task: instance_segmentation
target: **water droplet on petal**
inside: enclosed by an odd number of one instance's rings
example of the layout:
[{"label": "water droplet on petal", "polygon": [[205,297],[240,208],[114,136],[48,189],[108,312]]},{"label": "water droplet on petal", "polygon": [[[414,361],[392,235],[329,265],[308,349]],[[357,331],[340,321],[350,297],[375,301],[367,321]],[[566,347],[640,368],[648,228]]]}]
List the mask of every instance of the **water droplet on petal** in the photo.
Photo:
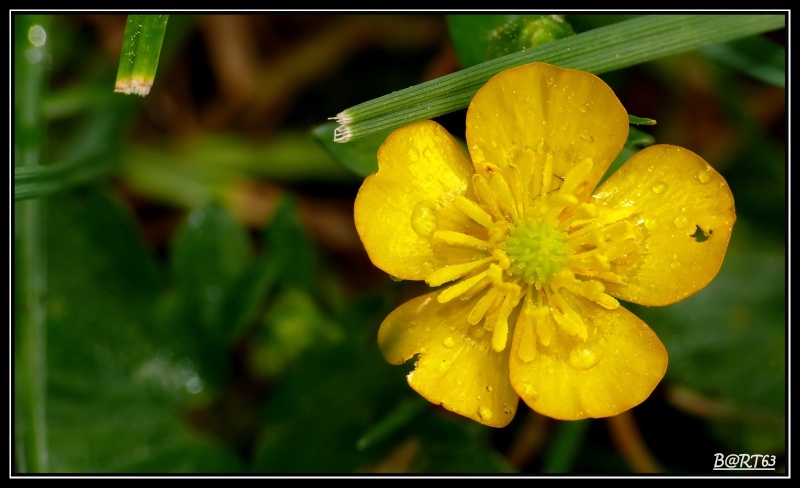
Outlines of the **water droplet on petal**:
[{"label": "water droplet on petal", "polygon": [[584,114],[589,112],[592,104],[594,102],[589,101],[587,102],[579,108],[580,112],[584,113]]},{"label": "water droplet on petal", "polygon": [[422,354],[426,354],[428,353],[428,349],[424,347],[420,349],[419,353]]},{"label": "water droplet on petal", "polygon": [[413,230],[421,237],[431,237],[436,229],[436,216],[433,205],[430,201],[423,200],[415,204],[411,217],[411,225]]},{"label": "water droplet on petal", "polygon": [[493,388],[489,385],[488,386],[487,384],[486,389],[488,392],[492,392]]},{"label": "water droplet on petal", "polygon": [[554,86],[555,82],[554,78],[550,77],[551,78],[547,78],[546,81],[547,86]]},{"label": "water droplet on petal", "polygon": [[682,265],[677,261],[673,261],[670,265],[671,269],[676,270]]},{"label": "water droplet on petal", "polygon": [[652,188],[653,193],[657,194],[661,194],[665,192],[667,188],[667,184],[663,182],[657,182]]},{"label": "water droplet on petal", "polygon": [[419,157],[419,153],[417,149],[415,148],[410,148],[408,154],[409,159],[414,162],[418,161]]},{"label": "water droplet on petal", "polygon": [[403,281],[403,279],[392,275],[390,275],[390,279],[393,281],[398,282]]},{"label": "water droplet on petal", "polygon": [[433,151],[428,147],[426,147],[423,152],[424,157],[425,157],[429,159],[433,156]]},{"label": "water droplet on petal", "polygon": [[598,348],[585,345],[580,345],[572,350],[569,355],[568,362],[575,370],[588,370],[598,365],[602,358],[602,353]]},{"label": "water droplet on petal", "polygon": [[653,217],[649,217],[644,220],[644,224],[647,229],[650,230],[655,230],[658,226],[658,222],[656,221],[658,220]]},{"label": "water droplet on petal", "polygon": [[688,224],[688,219],[684,216],[679,216],[674,219],[674,224],[677,229],[681,229],[685,228]]},{"label": "water droplet on petal", "polygon": [[485,406],[481,406],[478,410],[478,415],[480,419],[487,421],[491,420],[493,414],[490,408],[489,408]]},{"label": "water droplet on petal", "polygon": [[455,345],[455,340],[451,337],[447,337],[444,341],[443,343],[445,347],[450,348],[454,347]]},{"label": "water droplet on petal", "polygon": [[698,181],[702,184],[706,184],[707,183],[711,180],[711,176],[710,172],[706,169],[701,169],[698,173],[697,177]]},{"label": "water droplet on petal", "polygon": [[593,138],[589,133],[588,129],[584,129],[579,132],[580,137],[588,141],[593,141]]}]

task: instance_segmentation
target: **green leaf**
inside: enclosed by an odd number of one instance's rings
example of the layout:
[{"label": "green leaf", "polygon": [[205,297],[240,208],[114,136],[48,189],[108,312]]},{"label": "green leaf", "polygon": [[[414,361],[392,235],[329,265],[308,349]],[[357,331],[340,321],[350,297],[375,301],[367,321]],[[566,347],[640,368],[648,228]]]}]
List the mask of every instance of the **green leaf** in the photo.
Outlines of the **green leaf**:
[{"label": "green leaf", "polygon": [[341,341],[343,333],[339,326],[326,317],[308,293],[293,289],[288,289],[277,296],[274,302],[264,316],[262,325],[255,332],[252,343],[253,352],[251,356],[253,369],[259,376],[270,379],[277,378],[310,347],[322,344],[334,344]]},{"label": "green leaf", "polygon": [[491,77],[506,69],[537,61],[598,74],[718,43],[782,28],[785,26],[785,16],[781,15],[657,15],[640,17],[599,28],[495,59],[425,83],[394,92],[349,108],[339,113],[335,118],[339,124],[334,135],[334,142],[346,142],[377,133],[389,131],[418,120],[428,119],[467,107],[474,94]]},{"label": "green leaf", "polygon": [[47,225],[50,294],[48,300],[47,413],[52,471],[65,473],[96,472],[223,472],[239,470],[238,461],[227,448],[193,430],[183,419],[180,408],[199,399],[204,387],[192,360],[169,349],[164,340],[179,331],[158,326],[152,319],[161,283],[156,266],[130,212],[104,192],[93,190],[80,194],[54,197]]},{"label": "green leaf", "polygon": [[209,335],[214,336],[220,333],[219,329],[225,326],[220,315],[220,308],[228,293],[232,283],[239,278],[252,261],[252,253],[249,237],[242,226],[217,204],[211,204],[191,212],[177,232],[172,243],[172,264],[177,290],[186,308],[196,314],[197,324]]},{"label": "green leaf", "polygon": [[296,288],[302,290],[313,290],[316,284],[317,262],[318,261],[316,251],[302,220],[297,200],[285,193],[277,203],[272,219],[264,230],[265,250],[269,255],[271,259],[281,263],[280,281],[284,286]]},{"label": "green leaf", "polygon": [[751,76],[756,79],[782,88],[786,87],[786,52],[785,48],[762,36],[756,36],[745,39],[741,39],[718,45],[701,48],[701,52],[710,58],[724,65]]},{"label": "green leaf", "polygon": [[330,122],[315,127],[312,131],[313,138],[338,161],[352,172],[363,178],[378,171],[377,152],[390,132],[377,133],[360,139],[350,144],[338,144],[333,141],[333,136],[337,123]]},{"label": "green leaf", "polygon": [[441,415],[442,411],[429,411],[429,415],[425,416],[411,428],[411,441],[418,440],[420,447],[411,464],[409,471],[419,473],[463,474],[470,473],[490,474],[495,473],[512,473],[517,472],[508,462],[492,445],[490,435],[494,430],[470,420],[450,414]]},{"label": "green leaf", "polygon": [[361,332],[368,328],[375,334],[377,326],[388,311],[386,298],[373,296],[359,299],[339,315],[341,327],[346,331],[345,340],[333,345],[319,342],[302,354],[282,378],[277,388],[268,400],[263,416],[263,427],[254,457],[252,471],[263,473],[335,473],[352,472],[373,462],[382,451],[357,449],[359,437],[394,408],[400,398],[410,392],[401,371],[383,361],[373,334],[369,341]]},{"label": "green leaf", "polygon": [[652,119],[635,116],[629,114],[628,116],[629,120],[629,124],[636,125],[655,125],[656,121]]},{"label": "green leaf", "polygon": [[145,96],[149,93],[154,81],[169,15],[129,15],[127,21],[121,53],[115,88],[115,92]]}]

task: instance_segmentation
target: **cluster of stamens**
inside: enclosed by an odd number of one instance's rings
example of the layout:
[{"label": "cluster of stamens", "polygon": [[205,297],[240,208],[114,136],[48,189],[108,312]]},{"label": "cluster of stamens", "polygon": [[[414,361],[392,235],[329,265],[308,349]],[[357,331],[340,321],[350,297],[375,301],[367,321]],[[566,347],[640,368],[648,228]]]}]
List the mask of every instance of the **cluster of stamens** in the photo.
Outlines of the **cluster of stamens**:
[{"label": "cluster of stamens", "polygon": [[[471,326],[480,326],[492,333],[492,348],[499,352],[506,347],[509,337],[509,316],[520,306],[517,325],[523,327],[519,355],[522,360],[531,361],[537,342],[547,348],[557,332],[553,324],[578,341],[587,341],[588,331],[585,322],[564,297],[564,289],[608,309],[618,308],[619,303],[606,293],[602,282],[619,282],[621,278],[611,271],[611,263],[635,249],[636,243],[629,218],[634,212],[633,208],[610,210],[578,200],[593,167],[589,158],[577,164],[564,178],[553,174],[553,154],[544,153],[541,173],[534,173],[524,182],[516,165],[510,164],[502,168],[486,162],[472,179],[473,199],[458,195],[449,205],[438,208],[440,218],[449,212],[455,212],[477,224],[476,231],[461,232],[431,228],[425,233],[439,246],[473,249],[480,257],[467,262],[445,266],[431,273],[425,280],[431,287],[453,282],[439,293],[437,300],[442,304],[455,299],[469,300],[482,294],[469,311],[467,320]],[[554,320],[545,320],[549,313]]]}]

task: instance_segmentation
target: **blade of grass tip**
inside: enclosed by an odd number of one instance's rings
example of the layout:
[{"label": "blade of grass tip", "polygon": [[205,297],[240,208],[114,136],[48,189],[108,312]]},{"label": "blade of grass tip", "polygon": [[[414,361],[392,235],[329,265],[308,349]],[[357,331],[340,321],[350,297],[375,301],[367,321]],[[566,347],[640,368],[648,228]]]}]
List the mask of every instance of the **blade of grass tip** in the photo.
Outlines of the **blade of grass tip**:
[{"label": "blade of grass tip", "polygon": [[[16,293],[15,328],[17,339],[15,359],[15,425],[17,429],[15,445],[19,449],[15,453],[16,467],[19,471],[40,473],[49,471],[47,442],[46,409],[46,311],[45,306],[46,276],[44,222],[45,200],[31,200],[15,206],[15,262],[17,266],[14,287]],[[40,163],[44,138],[44,128],[42,102],[47,61],[47,32],[50,18],[42,16],[20,16],[15,19],[15,167],[36,168]]]},{"label": "blade of grass tip", "polygon": [[[476,91],[491,77],[503,70],[533,62],[544,62],[598,74],[719,43],[785,27],[785,15],[655,15],[639,17],[595,29],[505,56],[353,106],[341,112],[334,119],[340,124],[334,134],[336,142],[346,142],[378,132],[399,127],[408,123],[465,108]],[[391,122],[391,114],[406,114],[404,118]]]},{"label": "blade of grass tip", "polygon": [[167,23],[169,15],[129,15],[127,19],[115,88],[114,92],[144,96],[149,94],[155,77]]},{"label": "blade of grass tip", "polygon": [[565,473],[571,470],[575,459],[580,449],[582,441],[590,424],[590,420],[582,420],[578,421],[564,421],[559,424],[554,435],[554,439],[548,449],[546,449],[542,467],[542,473]]}]

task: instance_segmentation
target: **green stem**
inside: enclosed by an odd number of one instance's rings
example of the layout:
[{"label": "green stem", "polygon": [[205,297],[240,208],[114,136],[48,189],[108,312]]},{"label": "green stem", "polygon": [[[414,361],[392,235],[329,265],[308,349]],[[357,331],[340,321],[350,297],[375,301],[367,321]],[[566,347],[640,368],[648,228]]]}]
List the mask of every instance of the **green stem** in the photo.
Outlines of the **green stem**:
[{"label": "green stem", "polygon": [[427,119],[465,108],[476,91],[494,75],[504,70],[533,62],[546,62],[567,68],[578,69],[598,74],[719,43],[785,27],[785,15],[737,15],[656,15],[644,16],[602,27],[505,56],[414,86],[374,99],[344,110],[335,117],[339,125],[334,134],[334,142],[344,142],[402,126],[417,120]]},{"label": "green stem", "polygon": [[[16,324],[17,346],[15,358],[15,424],[18,431],[15,443],[18,449],[16,456],[17,469],[26,472],[48,472],[47,434],[45,414],[46,380],[46,318],[44,302],[46,287],[46,275],[44,222],[45,202],[40,199],[18,203],[15,208],[16,272],[15,290],[17,294]],[[15,58],[15,167],[34,168],[40,164],[44,133],[42,98],[47,60],[47,30],[50,18],[38,16],[21,16],[16,19]]]},{"label": "green stem", "polygon": [[564,421],[559,423],[553,440],[546,453],[542,468],[542,473],[565,473],[570,471],[581,446],[587,430],[590,424],[590,419],[577,421]]}]

